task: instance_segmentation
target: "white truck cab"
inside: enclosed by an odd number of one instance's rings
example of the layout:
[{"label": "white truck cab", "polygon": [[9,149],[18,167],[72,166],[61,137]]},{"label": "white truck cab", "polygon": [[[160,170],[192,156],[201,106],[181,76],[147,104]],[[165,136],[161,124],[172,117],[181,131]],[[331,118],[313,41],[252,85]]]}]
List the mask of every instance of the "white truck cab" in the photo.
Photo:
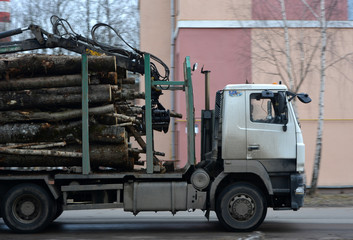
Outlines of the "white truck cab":
[{"label": "white truck cab", "polygon": [[[224,87],[223,97],[222,120],[222,158],[225,160],[256,160],[261,161],[264,166],[270,170],[276,171],[285,164],[287,168],[286,170],[304,172],[304,157],[305,146],[303,142],[302,134],[291,103],[287,98],[287,87],[283,85],[267,84],[235,84]],[[280,169],[281,172],[286,169]]]}]

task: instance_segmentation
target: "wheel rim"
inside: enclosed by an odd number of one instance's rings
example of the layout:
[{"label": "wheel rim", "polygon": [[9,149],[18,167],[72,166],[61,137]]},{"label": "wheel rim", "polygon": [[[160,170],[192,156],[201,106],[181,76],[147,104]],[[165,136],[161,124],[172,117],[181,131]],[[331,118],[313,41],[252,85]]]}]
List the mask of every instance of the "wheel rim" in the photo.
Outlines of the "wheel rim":
[{"label": "wheel rim", "polygon": [[249,195],[245,194],[239,194],[235,196],[230,200],[228,207],[230,213],[233,218],[238,221],[246,221],[250,219],[254,216],[255,212],[255,203],[254,201]]},{"label": "wheel rim", "polygon": [[41,210],[40,203],[39,199],[32,195],[23,195],[19,197],[15,200],[15,201],[12,208],[13,216],[20,222],[25,223],[27,224],[35,221],[39,218]]}]

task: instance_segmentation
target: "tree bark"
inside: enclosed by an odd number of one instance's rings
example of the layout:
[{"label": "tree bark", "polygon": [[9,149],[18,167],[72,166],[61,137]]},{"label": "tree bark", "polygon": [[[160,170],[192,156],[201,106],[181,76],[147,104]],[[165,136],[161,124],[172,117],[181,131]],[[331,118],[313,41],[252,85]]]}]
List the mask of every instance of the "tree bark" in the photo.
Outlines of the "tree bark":
[{"label": "tree bark", "polygon": [[72,75],[54,76],[46,77],[26,78],[16,79],[0,81],[0,90],[3,91],[13,91],[34,89],[43,88],[53,88],[62,87],[77,86],[81,86],[82,82],[82,78],[81,75],[77,74],[76,75]]},{"label": "tree bark", "polygon": [[281,10],[282,18],[284,25],[284,32],[285,48],[285,52],[287,64],[287,72],[289,84],[289,87],[290,91],[293,91],[294,84],[293,73],[292,61],[291,54],[290,42],[288,28],[286,12],[285,2],[284,0],[280,0],[281,6]]},{"label": "tree bark", "polygon": [[66,146],[66,142],[64,141],[62,142],[48,142],[30,143],[19,143],[21,144],[16,143],[0,144],[0,149],[9,149],[17,148],[36,149],[40,149],[56,147],[61,147]]},{"label": "tree bark", "polygon": [[[39,121],[43,121],[54,122],[72,119],[77,119],[82,117],[82,112],[81,108],[76,110],[69,110],[57,112],[47,112],[17,111],[0,111],[0,123],[11,123],[18,122]],[[113,114],[115,113],[115,109],[113,104],[91,108],[89,108],[89,114],[94,116],[106,114],[108,113]]]},{"label": "tree bark", "polygon": [[134,85],[136,83],[135,78],[126,78],[121,80],[122,82],[122,84],[129,84]]},{"label": "tree bark", "polygon": [[142,138],[140,133],[137,131],[135,127],[131,126],[127,126],[127,129],[132,136],[134,136],[135,139],[140,146],[143,150],[146,150],[146,143],[143,138]]},{"label": "tree bark", "polygon": [[[82,166],[82,153],[80,145],[75,145],[73,146],[67,146],[63,148],[54,149],[43,151],[45,150],[32,150],[31,155],[28,155],[29,151],[19,154],[20,151],[9,153],[0,152],[0,167],[59,167]],[[90,163],[92,167],[99,167],[99,166],[115,168],[119,170],[133,170],[133,159],[128,157],[128,149],[127,144],[111,145],[90,145]]]},{"label": "tree bark", "polygon": [[106,84],[117,85],[118,83],[118,77],[116,72],[99,72],[91,74],[90,78],[92,82],[93,83]]},{"label": "tree bark", "polygon": [[[74,106],[81,106],[82,101],[81,96],[82,87],[65,87],[61,88],[57,88],[39,89],[33,90],[11,91],[0,91],[0,110],[26,109],[27,108],[46,108],[51,107]],[[110,85],[90,85],[89,88],[89,100],[91,104],[101,104],[108,103],[112,102],[112,94]]]},{"label": "tree bark", "polygon": [[[64,124],[36,123],[25,123],[5,124],[0,126],[0,143],[27,143],[36,142],[57,141],[76,141],[82,139],[82,125],[81,121],[77,121]],[[91,142],[112,143],[121,143],[126,142],[126,136],[124,127],[95,124],[97,125],[91,125],[89,129],[89,138]]]},{"label": "tree bark", "polygon": [[123,100],[130,100],[141,99],[145,99],[145,93],[136,92],[135,90],[129,89],[119,89],[118,87],[114,86],[112,86],[112,90],[114,98],[114,99]]},{"label": "tree bark", "polygon": [[313,195],[316,193],[318,181],[320,166],[321,161],[322,145],[323,122],[324,120],[324,98],[325,94],[326,66],[326,57],[327,35],[327,29],[325,11],[325,0],[320,0],[320,17],[321,39],[321,46],[320,69],[320,86],[319,105],[319,109],[318,124],[316,142],[316,146],[313,171],[311,182],[311,186],[309,191],[309,195]]},{"label": "tree bark", "polygon": [[[82,109],[76,109],[74,110],[69,110],[57,112],[42,112],[20,111],[6,111],[0,112],[0,123],[9,123],[22,122],[37,121],[41,121],[56,122],[65,120],[81,118],[82,116]],[[113,104],[109,104],[104,106],[89,108],[89,114],[94,116],[106,114],[108,113],[113,114],[115,113],[115,109]]]},{"label": "tree bark", "polygon": [[[56,75],[79,74],[81,73],[81,56],[46,55],[32,54],[28,54],[20,57],[0,59],[0,79],[7,79],[23,77],[30,77],[41,76]],[[116,72],[116,60],[114,56],[88,56],[88,66],[90,72]]]}]

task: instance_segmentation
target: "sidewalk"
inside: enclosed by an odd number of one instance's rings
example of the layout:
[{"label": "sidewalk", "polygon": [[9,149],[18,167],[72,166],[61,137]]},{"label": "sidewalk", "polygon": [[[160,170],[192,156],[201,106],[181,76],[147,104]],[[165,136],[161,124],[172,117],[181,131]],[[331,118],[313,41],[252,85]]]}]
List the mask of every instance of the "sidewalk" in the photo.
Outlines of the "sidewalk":
[{"label": "sidewalk", "polygon": [[336,193],[318,193],[318,194],[312,197],[313,196],[305,196],[304,205],[304,207],[353,207],[353,194],[351,193],[342,193],[344,194]]}]

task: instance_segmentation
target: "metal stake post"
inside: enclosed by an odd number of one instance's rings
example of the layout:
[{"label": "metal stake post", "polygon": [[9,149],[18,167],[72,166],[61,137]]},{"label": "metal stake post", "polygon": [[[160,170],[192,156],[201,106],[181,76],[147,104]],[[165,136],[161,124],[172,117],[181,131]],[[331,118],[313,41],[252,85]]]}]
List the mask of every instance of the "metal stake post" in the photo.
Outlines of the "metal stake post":
[{"label": "metal stake post", "polygon": [[185,92],[187,108],[187,127],[188,131],[187,135],[188,151],[188,166],[196,164],[195,151],[195,130],[194,103],[191,70],[190,57],[186,56],[184,63],[184,81],[155,81],[151,82],[150,73],[150,55],[145,53],[145,95],[146,105],[145,110],[146,132],[146,149],[147,173],[153,173],[153,145],[152,126],[151,103],[151,85],[156,86],[169,86],[171,90],[180,85]]},{"label": "metal stake post", "polygon": [[88,103],[88,65],[87,54],[82,54],[82,173],[85,174],[89,174],[91,170],[90,167],[89,144],[89,124]]},{"label": "metal stake post", "polygon": [[202,66],[201,73],[204,74],[205,74],[205,110],[209,110],[210,109],[209,96],[209,77],[210,71],[208,70],[206,70],[204,71]]},{"label": "metal stake post", "polygon": [[150,54],[146,53],[144,54],[145,76],[145,114],[146,136],[146,157],[147,173],[153,173],[153,132],[152,127],[151,98],[151,87],[152,83],[151,83],[150,62]]},{"label": "metal stake post", "polygon": [[184,63],[184,76],[185,82],[186,92],[187,116],[187,129],[188,157],[188,162],[191,166],[196,164],[195,151],[195,127],[194,106],[193,91],[191,74],[191,70],[190,57],[186,55]]}]

